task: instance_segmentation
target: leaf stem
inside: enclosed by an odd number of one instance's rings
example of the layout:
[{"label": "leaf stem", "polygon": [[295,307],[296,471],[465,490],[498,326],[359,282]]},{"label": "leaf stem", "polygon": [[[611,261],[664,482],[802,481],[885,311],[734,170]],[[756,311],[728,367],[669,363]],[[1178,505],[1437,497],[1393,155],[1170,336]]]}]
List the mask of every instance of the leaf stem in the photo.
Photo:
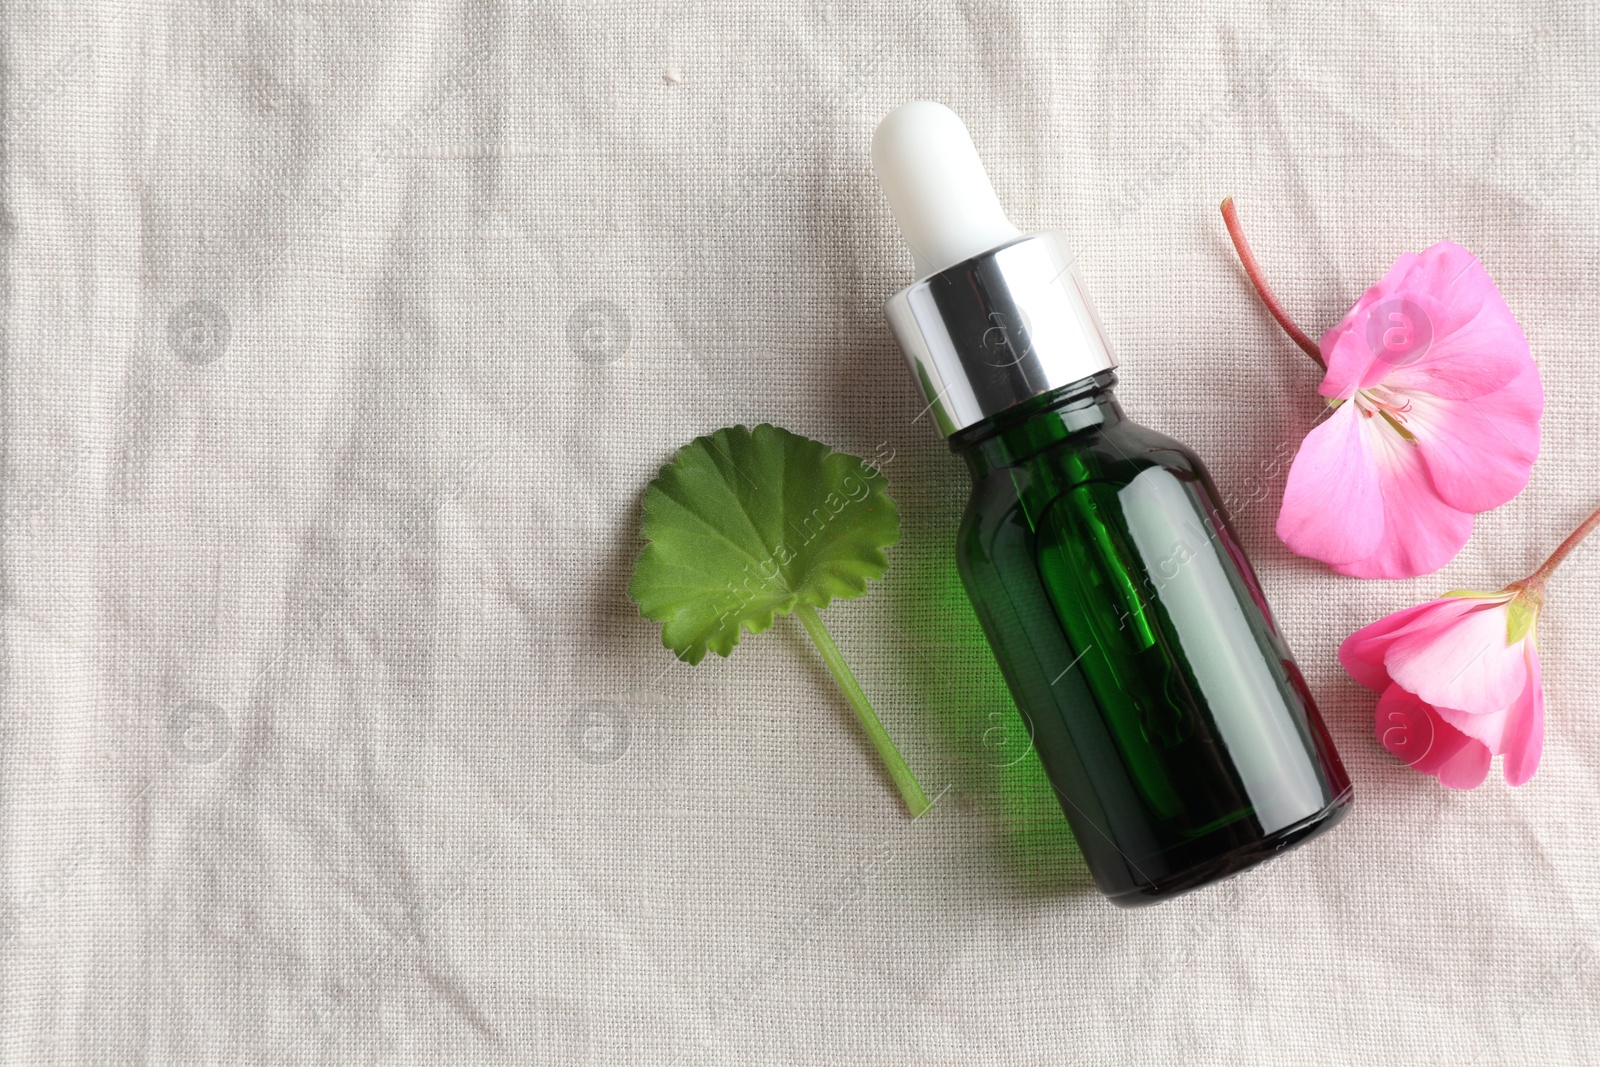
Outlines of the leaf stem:
[{"label": "leaf stem", "polygon": [[1600,526],[1600,510],[1596,510],[1558,546],[1548,559],[1520,585],[1542,592],[1543,585],[1566,558],[1587,536]]},{"label": "leaf stem", "polygon": [[888,770],[912,816],[920,816],[931,806],[928,799],[873,710],[863,691],[822,622],[815,609],[809,605],[799,604],[793,609],[819,650],[826,665],[843,692]]},{"label": "leaf stem", "polygon": [[1258,262],[1244,236],[1236,208],[1230,195],[1222,201],[1221,209],[1225,225],[1244,269],[1264,305],[1288,336],[1320,366],[1326,367],[1317,345],[1296,325],[1279,302],[1265,279]]}]

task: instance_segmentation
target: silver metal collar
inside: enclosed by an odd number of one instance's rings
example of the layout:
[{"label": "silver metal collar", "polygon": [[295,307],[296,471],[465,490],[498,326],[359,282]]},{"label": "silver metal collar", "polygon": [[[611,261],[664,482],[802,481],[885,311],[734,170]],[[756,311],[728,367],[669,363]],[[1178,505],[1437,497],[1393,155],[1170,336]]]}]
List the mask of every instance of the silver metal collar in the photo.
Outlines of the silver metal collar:
[{"label": "silver metal collar", "polygon": [[1075,258],[1061,233],[1046,231],[1022,237],[918,281],[892,296],[886,303],[887,319],[945,437],[1031,398],[1114,367],[1115,361],[1074,264]]}]

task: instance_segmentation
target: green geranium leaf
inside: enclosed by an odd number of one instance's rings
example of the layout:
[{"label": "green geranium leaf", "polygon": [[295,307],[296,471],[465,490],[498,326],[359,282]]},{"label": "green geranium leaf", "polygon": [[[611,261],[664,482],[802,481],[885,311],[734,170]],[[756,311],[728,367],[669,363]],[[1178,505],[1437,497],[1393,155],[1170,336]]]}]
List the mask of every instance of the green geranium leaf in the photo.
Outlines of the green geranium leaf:
[{"label": "green geranium leaf", "polygon": [[884,476],[856,457],[830,450],[825,444],[764,423],[751,430],[738,425],[692,441],[667,464],[645,492],[643,534],[648,543],[639,558],[629,592],[645,616],[663,624],[663,643],[688,663],[699,663],[708,649],[727,657],[740,639],[741,630],[760,634],[799,604],[825,609],[833,598],[859,597],[888,567],[884,549],[899,540],[899,514],[884,490]]},{"label": "green geranium leaf", "polygon": [[765,423],[752,429],[735,425],[695,439],[666,464],[645,491],[642,534],[646,541],[627,591],[645,616],[662,624],[662,643],[691,665],[701,662],[708,649],[727,657],[745,631],[754,634],[769,630],[777,616],[793,613],[801,620],[886,763],[914,815],[927,809],[928,801],[906,767],[816,613],[834,600],[858,597],[887,570],[886,549],[900,539],[899,518],[880,471],[856,457],[832,451],[824,444]]}]

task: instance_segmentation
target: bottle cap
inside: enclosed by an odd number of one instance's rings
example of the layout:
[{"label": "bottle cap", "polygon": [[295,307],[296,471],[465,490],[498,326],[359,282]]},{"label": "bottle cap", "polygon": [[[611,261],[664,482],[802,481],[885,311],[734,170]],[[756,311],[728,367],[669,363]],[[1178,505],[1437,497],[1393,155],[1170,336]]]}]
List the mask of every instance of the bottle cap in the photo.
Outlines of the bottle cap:
[{"label": "bottle cap", "polygon": [[880,122],[872,142],[872,164],[916,263],[919,280],[889,299],[886,314],[941,431],[948,435],[1043,393],[1087,378],[1116,365],[1074,265],[1075,259],[1063,236],[1053,230],[1024,236],[1006,217],[966,127],[953,111],[933,101],[916,101],[899,107]]}]

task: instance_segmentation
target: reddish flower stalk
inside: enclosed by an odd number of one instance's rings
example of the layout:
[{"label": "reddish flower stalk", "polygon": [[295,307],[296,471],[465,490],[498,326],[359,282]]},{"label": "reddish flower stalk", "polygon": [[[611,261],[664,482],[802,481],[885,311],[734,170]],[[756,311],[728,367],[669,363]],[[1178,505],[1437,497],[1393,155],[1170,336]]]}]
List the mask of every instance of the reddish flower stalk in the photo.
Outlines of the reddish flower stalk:
[{"label": "reddish flower stalk", "polygon": [[1586,537],[1600,526],[1600,510],[1596,510],[1563,542],[1537,570],[1520,584],[1522,588],[1530,589],[1536,594],[1542,593],[1543,585],[1566,558]]},{"label": "reddish flower stalk", "polygon": [[1288,336],[1320,366],[1326,366],[1317,345],[1294,322],[1279,302],[1264,277],[1259,264],[1243,234],[1236,208],[1230,196],[1222,201],[1221,210],[1227,230],[1246,273],[1264,305]]}]

